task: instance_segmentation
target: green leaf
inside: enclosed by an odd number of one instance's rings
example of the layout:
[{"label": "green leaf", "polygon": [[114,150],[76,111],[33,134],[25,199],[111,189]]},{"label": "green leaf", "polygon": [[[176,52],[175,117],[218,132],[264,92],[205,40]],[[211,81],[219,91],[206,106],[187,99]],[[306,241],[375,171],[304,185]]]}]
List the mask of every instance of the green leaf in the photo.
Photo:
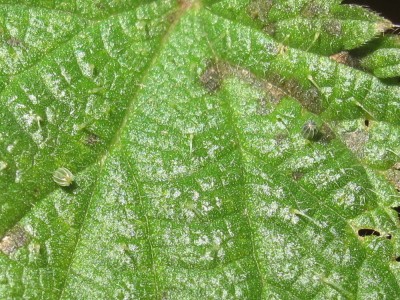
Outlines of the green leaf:
[{"label": "green leaf", "polygon": [[399,77],[400,75],[400,36],[391,36],[389,35],[378,39],[366,47],[369,51],[365,53],[361,60],[361,65],[365,68],[371,70],[375,76],[382,78]]},{"label": "green leaf", "polygon": [[[335,54],[365,45],[372,56],[387,50],[384,46],[370,46],[371,41],[392,24],[362,7],[341,5],[339,1],[296,0],[292,1],[237,0],[73,1],[20,0],[0,2],[0,190],[0,299],[396,299],[400,297],[399,189],[400,185],[400,85],[392,81],[382,81],[373,75],[337,61]],[[68,186],[69,180],[54,182],[53,171],[67,167],[75,180]],[[304,133],[304,124],[315,126],[312,136]],[[378,66],[385,66],[399,61],[391,58]],[[66,170],[60,173],[72,177]]]}]

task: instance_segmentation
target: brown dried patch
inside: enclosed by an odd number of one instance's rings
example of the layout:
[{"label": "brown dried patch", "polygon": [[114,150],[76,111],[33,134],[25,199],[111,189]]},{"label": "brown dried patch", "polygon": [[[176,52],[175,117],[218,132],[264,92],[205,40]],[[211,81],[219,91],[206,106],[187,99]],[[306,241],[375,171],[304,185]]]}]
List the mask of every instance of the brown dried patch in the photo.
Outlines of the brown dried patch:
[{"label": "brown dried patch", "polygon": [[100,2],[98,2],[95,4],[96,8],[97,8],[101,10],[103,10],[107,9],[107,7],[104,3]]},{"label": "brown dried patch", "polygon": [[298,170],[294,171],[293,171],[291,175],[292,175],[292,177],[295,181],[299,181],[304,175],[304,173]]},{"label": "brown dried patch", "polygon": [[92,133],[88,133],[85,138],[85,143],[90,146],[93,146],[99,143],[100,141],[100,139],[96,134]]},{"label": "brown dried patch", "polygon": [[200,81],[205,88],[210,92],[214,92],[220,88],[222,81],[222,77],[219,68],[218,64],[214,63],[209,63],[206,69],[200,77]]},{"label": "brown dried patch", "polygon": [[178,0],[177,2],[178,4],[178,8],[172,12],[167,16],[167,19],[168,23],[172,24],[176,24],[186,11],[192,8],[199,8],[200,6],[200,1],[188,0]]},{"label": "brown dried patch", "polygon": [[11,38],[7,40],[7,44],[11,46],[12,47],[20,47],[24,44],[23,43],[20,39],[13,37],[11,37]]},{"label": "brown dried patch", "polygon": [[309,111],[315,114],[319,114],[323,112],[321,99],[318,90],[315,88],[303,89],[296,80],[292,79],[282,79],[279,77],[275,78],[270,79],[278,84],[286,93],[286,94],[291,96],[298,100],[303,107]]},{"label": "brown dried patch", "polygon": [[265,92],[266,92],[266,96],[259,100],[262,106],[264,100],[264,106],[268,102],[275,104],[278,104],[282,98],[288,94],[276,83],[278,80],[274,81],[269,78],[265,80],[259,78],[248,70],[235,66],[225,65],[221,65],[219,68],[223,75],[234,76],[251,85]]},{"label": "brown dried patch", "polygon": [[359,157],[363,157],[364,155],[364,149],[365,145],[369,139],[369,133],[363,130],[357,130],[353,132],[349,132],[342,134],[342,138],[348,148]]},{"label": "brown dried patch", "polygon": [[188,9],[192,6],[194,2],[189,0],[178,0],[179,9],[184,11]]},{"label": "brown dried patch", "polygon": [[278,47],[278,55],[282,55],[287,53],[289,48],[287,48],[289,47],[283,44],[279,44]]},{"label": "brown dried patch", "polygon": [[283,143],[283,142],[287,140],[288,136],[287,134],[280,133],[276,135],[275,138],[276,141],[278,145]]},{"label": "brown dried patch", "polygon": [[321,128],[320,133],[321,131],[321,141],[327,143],[336,138],[336,136],[334,132],[328,125],[324,123]]},{"label": "brown dried patch", "polygon": [[317,114],[323,113],[322,102],[318,90],[315,88],[304,89],[296,80],[283,78],[277,75],[270,75],[265,79],[261,79],[256,75],[246,69],[223,62],[214,62],[208,63],[207,67],[200,77],[200,81],[205,88],[210,92],[214,92],[219,89],[224,78],[232,76],[237,78],[265,92],[266,93],[265,97],[260,98],[261,114],[263,114],[262,108],[267,102],[275,104],[279,103],[283,97],[290,96],[298,100],[302,106],[312,113]]},{"label": "brown dried patch", "polygon": [[202,84],[208,91],[213,92],[219,89],[224,78],[230,77],[234,77],[264,92],[266,94],[259,98],[258,114],[262,115],[269,114],[268,107],[267,107],[269,103],[278,104],[283,97],[288,95],[279,85],[269,78],[267,80],[258,78],[257,76],[248,70],[240,67],[231,65],[227,63],[217,62],[210,62],[207,68],[200,77],[200,81]]},{"label": "brown dried patch", "polygon": [[171,12],[166,16],[166,20],[169,26],[174,23],[176,23],[179,18],[180,15],[178,10],[175,10]]},{"label": "brown dried patch", "polygon": [[19,227],[16,227],[7,232],[0,242],[0,251],[7,255],[11,255],[15,253],[18,249],[22,247],[26,244],[28,240],[28,236],[25,230]]},{"label": "brown dried patch", "polygon": [[302,16],[306,17],[307,18],[312,18],[316,16],[320,16],[325,13],[326,13],[325,9],[322,6],[315,2],[311,1],[303,8],[302,12]]},{"label": "brown dried patch", "polygon": [[389,169],[386,173],[386,176],[391,183],[395,186],[396,190],[400,192],[400,173],[399,169],[391,168],[393,169]]},{"label": "brown dried patch", "polygon": [[163,291],[162,294],[161,300],[169,300],[170,298],[167,291]]},{"label": "brown dried patch", "polygon": [[323,27],[323,31],[324,31],[331,35],[335,37],[338,37],[342,35],[342,25],[340,21],[338,20],[331,20],[324,23]]},{"label": "brown dried patch", "polygon": [[262,97],[257,100],[259,100],[258,102],[259,104],[257,110],[257,114],[260,115],[266,115],[270,113],[269,109],[268,108],[268,103],[270,102],[274,102],[276,99],[272,97]]},{"label": "brown dried patch", "polygon": [[265,25],[263,29],[267,34],[273,36],[275,34],[276,30],[276,24],[270,23],[266,25]]},{"label": "brown dried patch", "polygon": [[269,12],[272,6],[273,2],[272,0],[252,0],[248,7],[248,12],[250,16],[254,19],[258,19],[261,21],[266,21]]},{"label": "brown dried patch", "polygon": [[376,24],[376,30],[379,32],[385,32],[387,30],[394,28],[393,22],[392,24],[388,19],[387,21],[386,19]]},{"label": "brown dried patch", "polygon": [[315,114],[320,114],[323,112],[322,101],[321,97],[317,89],[315,88],[311,88],[304,91],[303,90],[297,91],[295,89],[294,94],[295,98],[299,100],[303,107],[307,109],[309,111]]},{"label": "brown dried patch", "polygon": [[351,56],[349,52],[345,51],[343,51],[338,53],[337,53],[330,56],[331,59],[341,64],[354,67],[357,65],[356,60]]}]

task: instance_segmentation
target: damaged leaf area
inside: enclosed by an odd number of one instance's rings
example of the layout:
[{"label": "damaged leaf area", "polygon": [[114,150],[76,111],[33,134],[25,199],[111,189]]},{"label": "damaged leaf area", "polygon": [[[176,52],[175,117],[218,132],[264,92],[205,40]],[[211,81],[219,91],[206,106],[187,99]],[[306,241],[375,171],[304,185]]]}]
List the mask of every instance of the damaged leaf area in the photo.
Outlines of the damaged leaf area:
[{"label": "damaged leaf area", "polygon": [[[358,6],[342,5],[339,0],[158,0],[0,1],[0,299],[398,299],[400,295],[400,88],[398,81],[397,38],[381,33],[394,25],[372,11]],[[64,184],[53,180],[54,170],[63,170],[70,180]]]}]

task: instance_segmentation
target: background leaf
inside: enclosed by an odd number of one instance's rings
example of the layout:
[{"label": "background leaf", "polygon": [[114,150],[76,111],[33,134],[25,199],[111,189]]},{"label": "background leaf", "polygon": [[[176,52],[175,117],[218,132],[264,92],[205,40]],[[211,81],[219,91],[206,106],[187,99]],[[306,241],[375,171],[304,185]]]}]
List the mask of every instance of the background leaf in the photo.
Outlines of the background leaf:
[{"label": "background leaf", "polygon": [[[396,77],[398,73],[376,71],[397,61],[379,53],[397,48],[390,43],[378,43],[373,38],[392,26],[390,22],[361,7],[341,5],[339,1],[252,1],[246,0],[224,1],[23,1],[0,1],[0,80],[0,187],[2,191],[0,198],[0,295],[5,299],[380,299],[399,298],[399,194],[400,116],[399,86],[395,79],[382,81],[376,77]],[[52,180],[52,172],[61,167],[67,167],[75,176],[74,184],[62,188]],[[313,139],[303,135],[302,129],[308,120],[315,122],[318,131]]]}]

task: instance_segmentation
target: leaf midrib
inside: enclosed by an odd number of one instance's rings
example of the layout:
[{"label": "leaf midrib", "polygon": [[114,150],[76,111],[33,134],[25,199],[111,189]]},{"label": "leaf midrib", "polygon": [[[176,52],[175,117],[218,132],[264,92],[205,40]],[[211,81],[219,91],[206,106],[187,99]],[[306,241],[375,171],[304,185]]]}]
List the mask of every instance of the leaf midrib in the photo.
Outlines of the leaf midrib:
[{"label": "leaf midrib", "polygon": [[[100,161],[100,168],[98,174],[101,174],[103,170],[105,161],[106,161],[113,148],[116,148],[121,142],[122,133],[126,127],[129,120],[135,112],[137,99],[140,94],[141,89],[138,89],[130,101],[127,108],[120,126],[114,136],[107,149],[104,153],[96,162]],[[159,59],[163,50],[168,43],[170,37],[180,20],[184,15],[187,9],[183,10],[178,9],[176,17],[167,29],[160,41],[160,45],[154,53],[153,57],[148,64],[142,73],[143,75],[138,85],[139,86],[143,85],[146,81],[150,73],[150,71]],[[76,240],[72,256],[68,265],[68,269],[65,275],[65,278],[61,287],[58,299],[63,299],[63,295],[68,285],[68,280],[70,277],[72,265],[76,257],[78,245],[88,219],[88,214],[92,201],[98,177],[94,183],[91,195],[85,210],[85,214],[82,221]],[[157,275],[154,268],[154,251],[151,246],[151,241],[150,243],[148,234],[146,237],[150,245],[149,249],[152,266],[153,275],[155,279],[155,293],[158,297],[158,283]],[[146,231],[149,232],[149,225],[146,217]]]}]

